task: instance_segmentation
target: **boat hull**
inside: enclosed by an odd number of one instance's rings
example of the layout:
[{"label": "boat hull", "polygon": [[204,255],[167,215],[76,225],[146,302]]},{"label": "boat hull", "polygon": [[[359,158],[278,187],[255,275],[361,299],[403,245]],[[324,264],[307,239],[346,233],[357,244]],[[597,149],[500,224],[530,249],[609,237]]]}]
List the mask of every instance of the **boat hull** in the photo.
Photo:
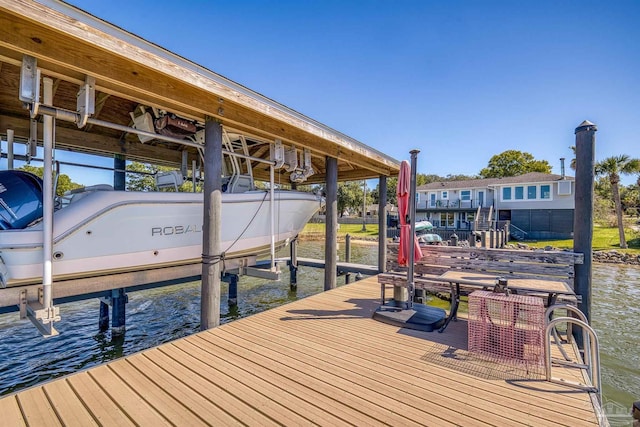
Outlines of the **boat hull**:
[{"label": "boat hull", "polygon": [[[199,193],[150,193],[107,191],[95,191],[54,213],[53,275],[55,280],[84,277],[199,262],[202,256],[203,226],[203,195]],[[222,195],[221,240],[222,258],[226,260],[243,257],[259,257],[268,254],[271,246],[271,217],[270,194],[262,190],[243,193]],[[5,287],[41,282],[43,273],[42,228],[41,224],[19,230],[5,230],[0,232],[0,276]],[[309,193],[277,191],[274,198],[274,242],[276,247],[281,247],[298,234],[320,206],[319,198]]]}]

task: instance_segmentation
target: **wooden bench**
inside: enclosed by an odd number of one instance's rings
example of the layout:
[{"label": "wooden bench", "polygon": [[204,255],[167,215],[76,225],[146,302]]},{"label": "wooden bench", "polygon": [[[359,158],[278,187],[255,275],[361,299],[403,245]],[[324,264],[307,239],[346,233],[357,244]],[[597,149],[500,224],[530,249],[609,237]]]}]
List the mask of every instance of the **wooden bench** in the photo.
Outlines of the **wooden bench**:
[{"label": "wooden bench", "polygon": [[[504,278],[516,285],[510,288],[518,292],[520,286],[521,293],[536,294],[535,286],[521,286],[517,285],[528,280],[532,283],[536,281],[561,282],[566,285],[566,292],[557,292],[570,297],[574,289],[574,264],[583,264],[584,258],[583,254],[564,251],[549,251],[433,246],[421,246],[423,257],[415,263],[414,285],[416,289],[422,289],[434,292],[450,292],[454,283],[459,286],[462,293],[478,289],[480,284],[473,280],[464,280],[464,277],[471,277],[475,274]],[[386,284],[398,287],[407,287],[407,267],[400,267],[397,262],[398,244],[388,244],[388,258],[386,272],[378,275],[378,281],[381,285],[381,295],[384,304],[384,291]],[[449,271],[448,278],[440,277]],[[468,273],[463,275],[459,274],[452,274],[453,272]]]}]

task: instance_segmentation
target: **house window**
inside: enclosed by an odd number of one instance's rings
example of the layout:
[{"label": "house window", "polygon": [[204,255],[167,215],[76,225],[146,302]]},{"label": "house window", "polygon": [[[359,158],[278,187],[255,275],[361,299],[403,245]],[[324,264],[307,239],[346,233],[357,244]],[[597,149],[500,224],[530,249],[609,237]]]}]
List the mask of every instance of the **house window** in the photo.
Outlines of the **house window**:
[{"label": "house window", "polygon": [[448,199],[448,191],[441,191],[441,199],[446,200]]},{"label": "house window", "polygon": [[571,181],[558,181],[558,195],[571,195]]},{"label": "house window", "polygon": [[452,212],[442,212],[440,215],[440,226],[442,227],[449,228],[453,228],[454,226],[454,213]]},{"label": "house window", "polygon": [[537,197],[537,186],[533,185],[527,187],[527,199],[536,199]]},{"label": "house window", "polygon": [[540,195],[541,199],[550,199],[551,195],[550,190],[550,185],[541,185],[540,188]]},{"label": "house window", "polygon": [[510,187],[506,187],[504,188],[503,189],[502,196],[503,200],[511,200],[511,189]]},{"label": "house window", "polygon": [[436,193],[430,193],[429,195],[429,199],[430,207],[435,207],[436,205]]},{"label": "house window", "polygon": [[515,187],[515,200],[523,200],[524,198],[524,187],[520,186],[516,186],[518,187]]},{"label": "house window", "polygon": [[470,201],[471,199],[471,191],[469,190],[461,190],[460,193],[460,200],[463,201]]}]

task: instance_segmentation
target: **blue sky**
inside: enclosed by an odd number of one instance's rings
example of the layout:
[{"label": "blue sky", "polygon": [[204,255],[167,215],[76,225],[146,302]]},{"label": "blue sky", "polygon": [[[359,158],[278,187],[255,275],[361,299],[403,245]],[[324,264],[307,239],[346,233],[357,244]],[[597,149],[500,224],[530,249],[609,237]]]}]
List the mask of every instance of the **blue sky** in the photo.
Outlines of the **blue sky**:
[{"label": "blue sky", "polygon": [[[585,118],[597,124],[596,159],[622,154],[640,158],[638,122],[640,106],[640,1],[430,1],[334,0],[226,1],[70,0],[72,4],[163,47],[400,160],[409,158],[409,150],[419,148],[418,172],[429,174],[478,174],[492,156],[510,148],[531,153],[536,159],[549,161],[555,173],[560,173],[560,157],[572,158],[569,148],[575,141],[574,130]],[[635,176],[622,180],[627,184],[635,181]]]}]

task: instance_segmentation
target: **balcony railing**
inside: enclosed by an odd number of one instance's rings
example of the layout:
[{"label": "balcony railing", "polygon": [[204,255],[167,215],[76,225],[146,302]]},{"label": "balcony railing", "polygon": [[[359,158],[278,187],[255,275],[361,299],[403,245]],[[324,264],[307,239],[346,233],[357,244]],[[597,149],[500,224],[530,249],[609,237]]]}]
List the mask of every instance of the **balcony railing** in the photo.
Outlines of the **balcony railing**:
[{"label": "balcony railing", "polygon": [[462,200],[456,199],[452,200],[444,199],[439,199],[435,200],[428,200],[419,202],[416,207],[421,210],[439,210],[462,209],[476,209],[479,207],[488,207],[492,204],[484,200]]}]

